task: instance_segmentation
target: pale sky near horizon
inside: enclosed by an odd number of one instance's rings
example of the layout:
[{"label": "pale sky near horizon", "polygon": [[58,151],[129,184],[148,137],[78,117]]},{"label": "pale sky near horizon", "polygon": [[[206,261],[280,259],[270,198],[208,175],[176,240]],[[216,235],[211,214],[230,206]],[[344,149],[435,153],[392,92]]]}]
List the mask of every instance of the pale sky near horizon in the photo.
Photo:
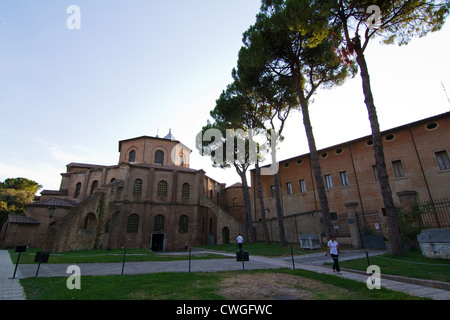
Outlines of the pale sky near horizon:
[{"label": "pale sky near horizon", "polygon": [[[47,189],[58,191],[62,174],[70,161],[103,165],[118,164],[118,141],[145,135],[164,137],[170,130],[177,139],[192,149],[191,168],[205,170],[208,176],[230,185],[240,180],[234,170],[213,169],[209,159],[200,157],[195,149],[195,136],[207,120],[217,98],[231,81],[231,69],[236,66],[238,50],[242,45],[242,33],[253,23],[260,6],[260,0],[231,0],[223,1],[193,0],[151,1],[147,0],[119,1],[57,1],[3,0],[0,4],[0,181],[12,177],[23,177],[37,181]],[[448,21],[443,29],[424,38],[412,40],[408,46],[379,45],[378,40],[372,41],[366,53],[380,125],[383,130],[450,111],[450,102],[444,91],[443,84],[450,96],[450,29]],[[318,92],[311,107],[311,116],[318,149],[371,134],[361,86],[360,73],[340,87]],[[300,112],[295,112],[288,121],[277,158],[281,160],[309,152]],[[73,3],[80,8],[80,29],[68,30],[66,20],[71,16],[65,11]]]}]

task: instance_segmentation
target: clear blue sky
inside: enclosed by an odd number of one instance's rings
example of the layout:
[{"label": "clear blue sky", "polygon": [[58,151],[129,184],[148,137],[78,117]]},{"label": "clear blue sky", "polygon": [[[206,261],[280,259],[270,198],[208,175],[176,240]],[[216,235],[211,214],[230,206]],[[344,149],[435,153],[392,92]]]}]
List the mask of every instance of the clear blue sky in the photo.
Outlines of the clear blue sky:
[{"label": "clear blue sky", "polygon": [[[171,128],[174,136],[193,150],[190,167],[204,169],[211,178],[231,184],[240,180],[233,170],[212,169],[209,159],[203,159],[195,153],[195,135],[205,123],[221,92],[231,81],[231,69],[235,67],[243,33],[254,21],[260,5],[260,0],[211,0],[167,1],[131,0],[59,1],[1,0],[0,5],[0,181],[10,177],[25,177],[43,184],[45,189],[59,189],[61,174],[69,162],[111,165],[118,163],[118,141],[143,135],[164,136]],[[407,46],[380,46],[375,40],[366,53],[381,127],[386,129],[448,111],[450,106],[441,84],[450,92],[450,29],[447,22],[442,31],[414,40]],[[314,131],[319,149],[328,146],[370,134],[359,74],[340,88],[318,92],[311,109]],[[297,113],[289,119],[278,158],[283,159],[308,152],[301,116]],[[80,30],[68,30],[66,22],[70,15],[65,11],[73,3],[81,9]]]}]

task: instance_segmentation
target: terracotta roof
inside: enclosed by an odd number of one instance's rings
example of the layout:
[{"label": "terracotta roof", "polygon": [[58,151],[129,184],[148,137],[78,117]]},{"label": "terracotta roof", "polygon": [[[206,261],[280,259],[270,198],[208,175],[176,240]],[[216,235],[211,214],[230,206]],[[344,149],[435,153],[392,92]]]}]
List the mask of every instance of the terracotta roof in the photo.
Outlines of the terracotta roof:
[{"label": "terracotta roof", "polygon": [[39,224],[41,223],[25,215],[15,214],[9,214],[8,217],[8,219],[10,223],[25,224]]},{"label": "terracotta roof", "polygon": [[97,169],[102,169],[108,167],[104,165],[97,165],[93,164],[81,163],[72,162],[65,166],[68,167],[76,167],[80,168]]},{"label": "terracotta roof", "polygon": [[48,207],[52,206],[57,207],[64,207],[69,208],[75,206],[77,203],[73,201],[61,199],[53,198],[50,199],[37,201],[32,203],[28,205],[31,206],[44,206]]},{"label": "terracotta roof", "polygon": [[227,187],[227,188],[242,187],[242,183],[236,182],[238,183],[234,183],[233,185]]},{"label": "terracotta roof", "polygon": [[66,190],[43,190],[42,192],[41,190],[41,195],[53,195],[66,196],[68,195],[68,191]]}]

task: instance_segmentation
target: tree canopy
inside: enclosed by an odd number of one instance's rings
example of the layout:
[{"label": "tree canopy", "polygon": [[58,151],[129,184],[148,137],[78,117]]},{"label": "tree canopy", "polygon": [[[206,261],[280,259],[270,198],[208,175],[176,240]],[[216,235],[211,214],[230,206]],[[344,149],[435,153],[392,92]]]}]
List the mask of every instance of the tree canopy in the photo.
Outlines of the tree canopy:
[{"label": "tree canopy", "polygon": [[9,178],[4,181],[0,183],[0,215],[15,214],[25,214],[25,206],[32,201],[34,197],[38,190],[43,186],[34,181],[24,178]]}]

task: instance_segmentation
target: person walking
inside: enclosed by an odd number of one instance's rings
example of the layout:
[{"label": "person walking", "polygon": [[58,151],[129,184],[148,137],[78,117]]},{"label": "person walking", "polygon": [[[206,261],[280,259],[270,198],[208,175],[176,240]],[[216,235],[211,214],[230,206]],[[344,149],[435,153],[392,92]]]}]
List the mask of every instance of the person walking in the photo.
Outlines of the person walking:
[{"label": "person walking", "polygon": [[239,250],[242,251],[243,237],[241,235],[240,233],[236,239],[238,246]]},{"label": "person walking", "polygon": [[338,259],[339,253],[339,243],[336,241],[335,236],[332,236],[330,241],[328,242],[327,246],[327,252],[325,255],[326,257],[329,253],[330,254],[333,260],[333,271],[337,272],[338,275],[341,275]]}]

